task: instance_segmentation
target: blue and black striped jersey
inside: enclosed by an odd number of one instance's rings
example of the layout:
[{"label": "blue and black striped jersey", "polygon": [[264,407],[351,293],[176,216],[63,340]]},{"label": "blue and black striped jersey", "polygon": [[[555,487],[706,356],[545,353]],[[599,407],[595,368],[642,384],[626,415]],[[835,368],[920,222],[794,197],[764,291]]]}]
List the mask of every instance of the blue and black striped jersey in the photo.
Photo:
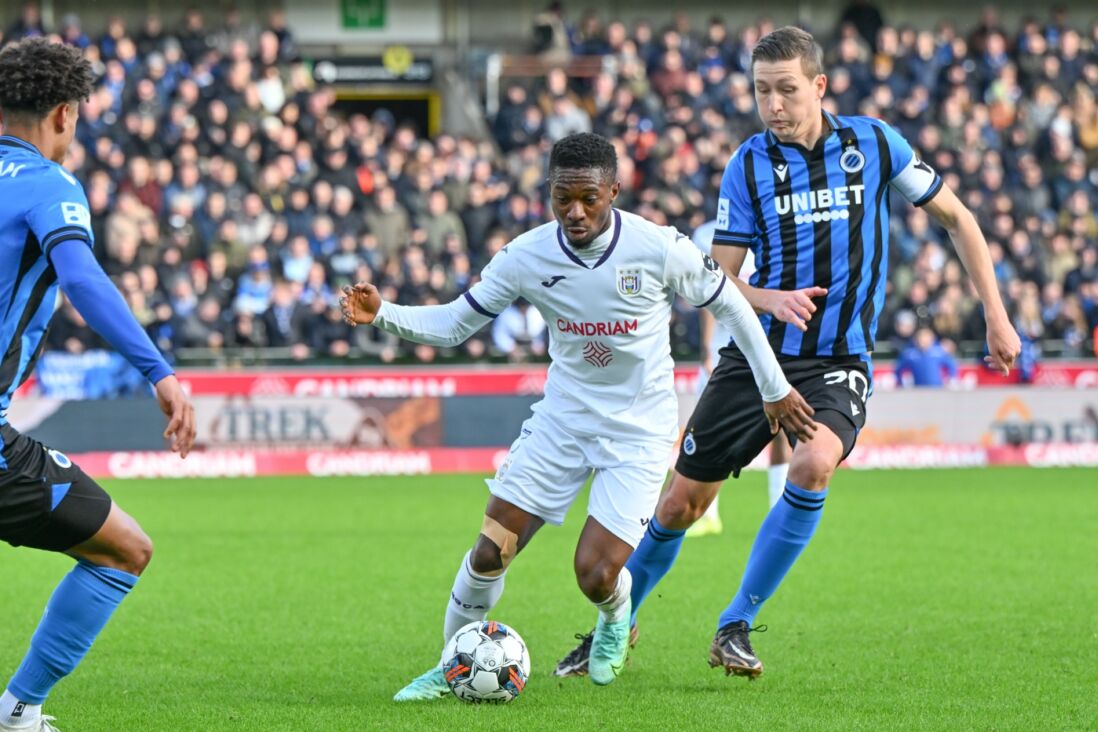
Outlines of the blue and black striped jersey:
[{"label": "blue and black striped jersey", "polygon": [[752,136],[739,148],[726,166],[721,187],[714,244],[750,247],[757,268],[749,283],[756,287],[787,290],[816,286],[827,288],[829,294],[816,300],[817,309],[805,333],[766,314],[760,317],[774,351],[791,356],[859,355],[873,351],[877,320],[883,306],[887,279],[890,184],[917,207],[931,200],[942,187],[940,176],[917,157],[909,143],[886,123],[867,117],[837,117],[825,112],[825,132],[813,150],[781,142],[769,131]]},{"label": "blue and black striped jersey", "polygon": [[33,145],[14,137],[0,136],[0,314],[0,420],[2,424],[15,389],[30,375],[43,346],[45,333],[56,306],[57,277],[48,256],[52,248],[63,241],[78,240],[93,245],[90,215],[86,197],[81,184],[61,166],[45,158]]}]

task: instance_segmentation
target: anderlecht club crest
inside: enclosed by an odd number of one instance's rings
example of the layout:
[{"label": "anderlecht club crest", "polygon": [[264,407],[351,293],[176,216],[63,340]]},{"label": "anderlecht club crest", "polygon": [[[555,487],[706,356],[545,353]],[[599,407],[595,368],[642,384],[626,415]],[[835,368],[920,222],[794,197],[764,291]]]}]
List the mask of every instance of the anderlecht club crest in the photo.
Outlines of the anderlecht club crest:
[{"label": "anderlecht club crest", "polygon": [[617,288],[619,293],[624,296],[634,296],[640,294],[642,286],[642,272],[641,268],[635,267],[616,267],[617,281]]}]

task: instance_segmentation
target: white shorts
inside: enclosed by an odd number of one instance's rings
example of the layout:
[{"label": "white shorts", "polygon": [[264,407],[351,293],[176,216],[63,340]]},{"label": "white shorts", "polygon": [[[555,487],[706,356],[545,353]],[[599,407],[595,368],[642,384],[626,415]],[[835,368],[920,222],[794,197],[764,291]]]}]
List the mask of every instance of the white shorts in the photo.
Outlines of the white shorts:
[{"label": "white shorts", "polygon": [[543,412],[537,412],[522,424],[521,433],[493,478],[486,481],[492,494],[552,524],[561,525],[573,501],[593,471],[594,475],[587,513],[617,537],[634,547],[639,543],[653,513],[666,477],[673,440],[655,440],[644,442],[631,442],[599,436],[573,434],[566,427]]}]

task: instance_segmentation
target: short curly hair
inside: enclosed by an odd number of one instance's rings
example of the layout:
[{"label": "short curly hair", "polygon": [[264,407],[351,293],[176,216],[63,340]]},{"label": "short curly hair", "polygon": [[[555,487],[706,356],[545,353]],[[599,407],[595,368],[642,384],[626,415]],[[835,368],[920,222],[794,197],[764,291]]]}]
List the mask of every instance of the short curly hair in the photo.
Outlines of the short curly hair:
[{"label": "short curly hair", "polygon": [[599,135],[591,133],[577,133],[564,137],[555,143],[550,154],[549,175],[560,169],[598,169],[609,182],[617,179],[617,153],[610,141]]},{"label": "short curly hair", "polygon": [[91,65],[79,49],[69,45],[52,43],[43,37],[25,39],[7,46],[0,53],[0,109],[6,118],[21,118],[28,121],[39,121],[58,105],[87,99],[93,89],[94,79]]}]

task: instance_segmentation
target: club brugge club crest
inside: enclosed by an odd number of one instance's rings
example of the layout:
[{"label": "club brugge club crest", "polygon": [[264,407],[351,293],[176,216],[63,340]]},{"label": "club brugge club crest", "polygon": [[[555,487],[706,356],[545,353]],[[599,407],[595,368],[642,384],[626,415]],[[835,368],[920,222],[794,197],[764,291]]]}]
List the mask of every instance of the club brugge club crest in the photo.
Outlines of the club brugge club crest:
[{"label": "club brugge club crest", "polygon": [[634,296],[640,294],[642,285],[642,270],[638,267],[616,267],[617,281],[617,288],[619,293],[624,296]]}]

